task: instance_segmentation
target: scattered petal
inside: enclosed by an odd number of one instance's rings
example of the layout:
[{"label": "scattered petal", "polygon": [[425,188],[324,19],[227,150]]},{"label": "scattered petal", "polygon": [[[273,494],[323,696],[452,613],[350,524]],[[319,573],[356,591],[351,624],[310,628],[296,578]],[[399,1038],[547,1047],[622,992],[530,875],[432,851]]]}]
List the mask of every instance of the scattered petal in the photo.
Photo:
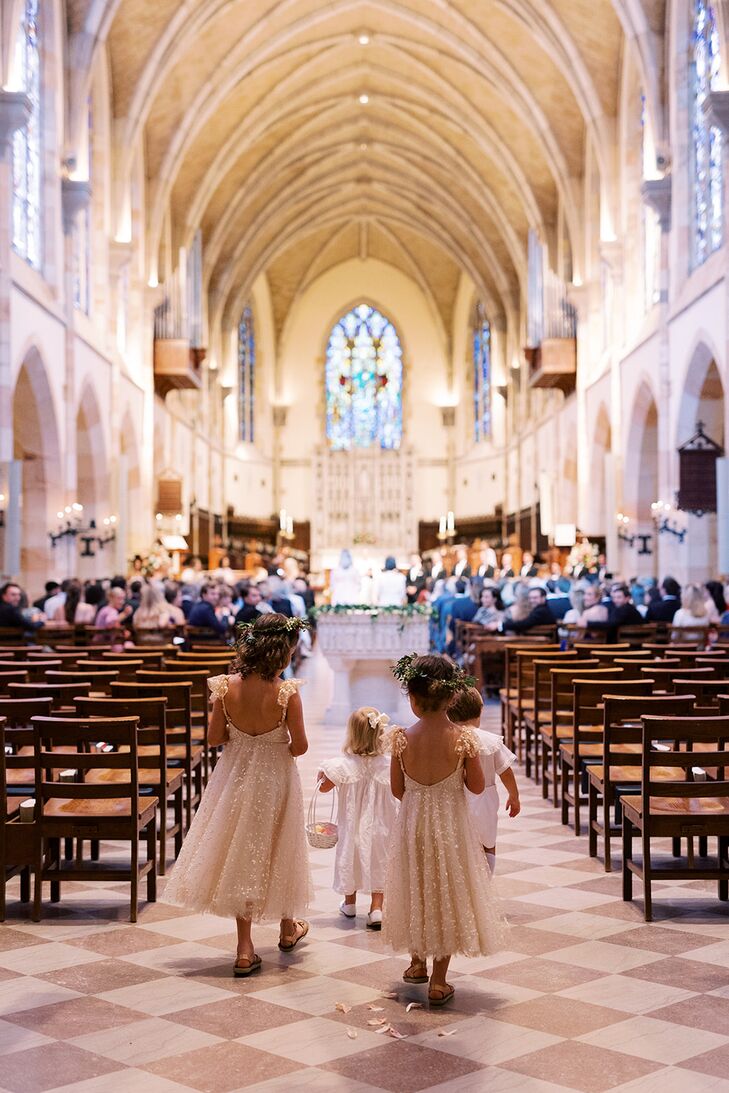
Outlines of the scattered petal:
[{"label": "scattered petal", "polygon": [[409,1013],[413,1009],[419,1008],[423,1008],[422,1003],[415,1001],[411,1001],[406,1007],[406,1013]]},{"label": "scattered petal", "polygon": [[376,1029],[376,1034],[382,1034],[390,1032],[391,1026],[388,1024],[386,1024],[381,1027]]},{"label": "scattered petal", "polygon": [[337,1002],[335,1005],[335,1010],[342,1013],[349,1013],[353,1007],[343,1002]]},{"label": "scattered petal", "polygon": [[374,1018],[367,1021],[368,1026],[380,1026],[386,1023],[386,1018]]},{"label": "scattered petal", "polygon": [[368,1010],[374,1012],[384,1012],[384,1008],[370,1003],[367,1007]]},{"label": "scattered petal", "polygon": [[356,1029],[347,1026],[347,1037],[353,1040],[358,1037],[358,1033]]},{"label": "scattered petal", "polygon": [[393,991],[382,991],[381,994],[383,998],[394,999],[398,999],[399,996],[397,992]]},{"label": "scattered petal", "polygon": [[398,1039],[402,1039],[406,1038],[406,1035],[399,1032],[394,1027],[390,1026],[388,1030],[389,1035],[393,1038]]},{"label": "scattered petal", "polygon": [[439,1036],[448,1037],[454,1035],[457,1031],[457,1029],[445,1030],[447,1029],[441,1029],[437,1031]]}]

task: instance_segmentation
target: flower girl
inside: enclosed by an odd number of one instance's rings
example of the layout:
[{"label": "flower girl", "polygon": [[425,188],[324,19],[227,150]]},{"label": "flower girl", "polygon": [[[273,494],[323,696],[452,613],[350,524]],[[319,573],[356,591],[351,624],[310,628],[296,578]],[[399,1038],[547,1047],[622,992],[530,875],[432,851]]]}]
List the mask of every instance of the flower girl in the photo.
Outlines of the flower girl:
[{"label": "flower girl", "polygon": [[411,655],[400,659],[393,672],[406,688],[417,722],[407,729],[398,728],[392,732],[391,782],[393,794],[402,801],[394,830],[386,880],[383,937],[390,949],[411,952],[411,963],[402,978],[408,983],[428,983],[427,959],[434,959],[428,994],[431,1006],[442,1006],[454,997],[454,988],[445,980],[452,953],[470,956],[489,955],[501,946],[506,928],[492,888],[491,874],[467,809],[465,788],[477,794],[484,790],[484,774],[479,758],[479,744],[473,730],[454,725],[446,714],[455,694],[475,682],[446,657]]},{"label": "flower girl", "polygon": [[478,740],[480,749],[480,761],[484,772],[485,788],[482,794],[476,795],[468,791],[466,797],[472,820],[486,856],[492,875],[495,870],[499,798],[496,782],[497,775],[507,791],[506,811],[511,818],[515,818],[521,810],[519,791],[512,767],[517,759],[516,755],[506,747],[500,736],[480,729],[480,721],[483,705],[481,694],[476,687],[467,687],[457,693],[448,710],[448,718],[455,723],[472,728]]},{"label": "flower girl", "polygon": [[339,912],[350,919],[356,917],[356,896],[358,890],[370,893],[371,901],[366,924],[369,929],[380,930],[382,922],[383,891],[389,842],[396,813],[396,804],[390,790],[390,758],[385,753],[385,729],[389,721],[388,716],[371,707],[363,707],[350,714],[342,756],[323,763],[319,776],[320,792],[331,792],[336,785],[339,792],[338,818],[338,839],[335,859],[334,890],[344,896]]},{"label": "flower girl", "polygon": [[280,673],[289,666],[303,622],[271,612],[240,628],[234,673],[208,680],[214,702],[209,731],[210,746],[226,744],[216,765],[165,890],[164,899],[199,911],[237,918],[238,944],[234,976],[247,976],[261,969],[261,959],[255,952],[251,938],[251,922],[280,920],[279,949],[290,952],[308,932],[308,924],[297,918],[310,901],[311,885],[305,836],[302,791],[294,758],[308,751],[298,680],[280,681]]}]

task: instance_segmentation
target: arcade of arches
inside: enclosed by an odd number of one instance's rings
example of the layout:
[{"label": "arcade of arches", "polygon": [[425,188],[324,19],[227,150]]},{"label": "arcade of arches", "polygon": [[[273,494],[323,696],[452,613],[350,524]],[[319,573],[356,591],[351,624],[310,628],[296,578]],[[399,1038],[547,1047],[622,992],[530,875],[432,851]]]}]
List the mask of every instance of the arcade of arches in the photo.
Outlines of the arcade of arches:
[{"label": "arcade of arches", "polygon": [[[540,512],[542,543],[564,524],[606,544],[609,568],[624,575],[673,572],[680,581],[719,571],[716,516],[689,517],[686,540],[655,533],[653,502],[675,502],[680,448],[700,421],[718,445],[725,441],[728,338],[724,209],[729,5],[723,0],[553,0],[549,3],[406,0],[236,0],[6,0],[0,26],[0,490],[19,511],[20,543],[4,551],[4,566],[32,585],[61,561],[46,536],[74,501],[98,522],[114,516],[116,543],[75,567],[87,578],[149,551],[160,532],[181,533],[200,549],[200,519],[223,536],[230,520],[265,521],[284,508],[299,530],[309,522],[314,561],[322,567],[347,537],[402,556],[418,546],[418,527],[452,510],[460,520],[498,519],[502,531],[519,526],[519,514]],[[343,483],[366,447],[366,475],[413,476],[406,507],[395,520],[361,502],[362,517],[330,512],[337,489],[320,491],[316,469]],[[344,315],[365,306],[387,323],[360,353],[357,333],[334,349],[327,339]],[[649,538],[650,555],[617,535],[616,513]],[[160,512],[160,480],[176,482],[174,510]]]}]

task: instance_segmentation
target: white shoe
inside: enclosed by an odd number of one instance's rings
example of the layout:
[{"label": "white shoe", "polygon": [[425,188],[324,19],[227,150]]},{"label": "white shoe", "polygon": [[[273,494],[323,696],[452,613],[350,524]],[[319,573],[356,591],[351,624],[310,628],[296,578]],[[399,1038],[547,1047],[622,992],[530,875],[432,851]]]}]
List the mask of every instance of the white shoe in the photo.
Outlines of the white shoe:
[{"label": "white shoe", "polygon": [[348,918],[352,918],[356,917],[356,905],[352,904],[349,904],[344,901],[341,901],[339,909],[341,914]]},{"label": "white shoe", "polygon": [[382,924],[382,910],[373,910],[367,914],[367,921],[366,925],[368,929],[377,930],[381,930]]}]

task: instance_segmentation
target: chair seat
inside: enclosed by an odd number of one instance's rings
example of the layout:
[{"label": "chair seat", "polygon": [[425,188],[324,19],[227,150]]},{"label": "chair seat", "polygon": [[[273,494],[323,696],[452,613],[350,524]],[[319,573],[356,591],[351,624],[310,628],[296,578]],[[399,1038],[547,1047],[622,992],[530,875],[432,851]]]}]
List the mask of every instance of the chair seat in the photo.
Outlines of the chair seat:
[{"label": "chair seat", "polygon": [[[615,785],[626,784],[640,784],[642,775],[641,765],[616,766],[612,764],[610,781]],[[675,781],[681,774],[680,768],[662,767],[656,767],[652,769],[652,774],[655,780]],[[597,779],[604,780],[604,764],[595,764],[589,768],[591,774],[594,774]]]},{"label": "chair seat", "polygon": [[[598,756],[602,755],[603,750],[603,746],[602,742],[592,743],[586,743],[580,742],[580,758]],[[575,748],[574,742],[560,743],[560,753],[564,758],[574,760]]]},{"label": "chair seat", "polygon": [[[129,782],[129,770],[110,768],[101,768],[88,771],[85,780],[87,784],[117,784]],[[162,772],[158,769],[139,766],[139,785],[144,786],[160,786]],[[180,768],[166,768],[165,775],[165,783],[168,788],[176,784],[181,784],[184,775]]]},{"label": "chair seat", "polygon": [[[55,817],[66,819],[79,818],[108,818],[129,817],[132,813],[132,802],[130,798],[80,799],[55,799],[45,802],[43,810],[44,818]],[[137,804],[136,815],[141,819],[157,809],[159,803],[157,797],[139,797]]]},{"label": "chair seat", "polygon": [[[186,758],[186,749],[185,745],[167,745],[167,752],[168,759],[183,760]],[[158,750],[154,745],[143,745],[138,748],[138,752],[139,756],[156,754]],[[191,757],[194,762],[202,757],[204,750],[202,746],[193,744],[191,748]]]},{"label": "chair seat", "polygon": [[6,813],[8,818],[10,818],[20,811],[21,798],[18,796],[15,797],[11,796],[6,798]]},{"label": "chair seat", "polygon": [[[650,802],[650,815],[677,816],[729,816],[729,798],[715,797],[696,798],[692,797],[665,798],[653,797]],[[643,802],[640,796],[621,796],[620,801],[625,812],[637,816],[641,816],[643,811]]]}]

